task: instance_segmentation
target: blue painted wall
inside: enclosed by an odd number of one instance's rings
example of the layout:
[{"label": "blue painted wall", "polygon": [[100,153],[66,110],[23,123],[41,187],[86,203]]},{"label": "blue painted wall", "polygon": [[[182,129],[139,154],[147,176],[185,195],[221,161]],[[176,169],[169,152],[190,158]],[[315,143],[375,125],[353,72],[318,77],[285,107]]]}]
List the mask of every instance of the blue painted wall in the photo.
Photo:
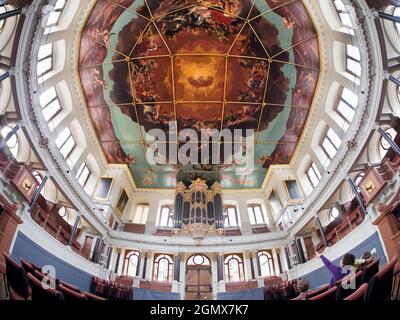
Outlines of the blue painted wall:
[{"label": "blue painted wall", "polygon": [[[361,257],[365,251],[371,251],[374,247],[377,251],[376,256],[381,258],[380,263],[381,266],[387,262],[378,234],[378,233],[374,233],[373,235],[357,246],[349,251],[351,253],[357,258]],[[313,289],[329,283],[331,278],[331,274],[324,266],[318,269],[300,277],[307,279],[310,284],[310,289]],[[333,264],[340,265],[341,257],[333,261]]]},{"label": "blue painted wall", "polygon": [[163,292],[153,291],[148,290],[139,288],[134,288],[133,293],[133,300],[180,300],[180,294],[178,293]]},{"label": "blue painted wall", "polygon": [[16,239],[13,249],[12,255],[17,261],[21,258],[28,262],[32,262],[41,267],[45,265],[51,265],[55,267],[57,278],[80,288],[83,291],[89,292],[91,283],[92,275],[83,271],[64,261],[53,255],[28,238],[25,234],[19,232]]},{"label": "blue painted wall", "polygon": [[250,289],[245,291],[235,292],[231,292],[219,293],[218,296],[218,300],[264,300],[264,288],[257,288],[253,289]]}]

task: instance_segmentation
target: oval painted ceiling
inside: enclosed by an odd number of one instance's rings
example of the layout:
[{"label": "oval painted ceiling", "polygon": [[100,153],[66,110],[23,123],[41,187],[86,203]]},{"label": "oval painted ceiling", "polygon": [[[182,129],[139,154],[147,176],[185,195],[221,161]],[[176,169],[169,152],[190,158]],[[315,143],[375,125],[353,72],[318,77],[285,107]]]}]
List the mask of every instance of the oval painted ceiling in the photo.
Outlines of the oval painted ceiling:
[{"label": "oval painted ceiling", "polygon": [[[79,70],[83,90],[94,127],[109,163],[128,165],[138,188],[173,188],[177,181],[200,177],[210,182],[217,180],[227,189],[260,188],[270,165],[289,164],[304,127],[316,90],[320,69],[318,35],[302,1],[283,0],[97,0],[81,34]],[[178,133],[189,128],[198,132],[202,129],[215,130],[254,129],[255,169],[240,175],[236,174],[236,165],[150,164],[146,159],[146,151],[149,146],[148,132],[156,128],[168,132],[171,123],[176,123],[174,130]],[[223,158],[224,140],[219,140],[215,146],[219,156]]]}]

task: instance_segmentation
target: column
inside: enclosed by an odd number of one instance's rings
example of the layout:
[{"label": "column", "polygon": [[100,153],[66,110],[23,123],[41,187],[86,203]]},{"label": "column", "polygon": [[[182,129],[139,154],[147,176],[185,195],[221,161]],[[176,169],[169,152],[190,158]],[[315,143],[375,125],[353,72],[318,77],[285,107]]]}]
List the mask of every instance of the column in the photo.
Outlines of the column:
[{"label": "column", "polygon": [[71,247],[73,240],[74,237],[78,227],[80,221],[81,215],[82,214],[78,213],[73,227],[71,231],[70,237],[69,239],[68,246],[70,246]]},{"label": "column", "polygon": [[29,210],[30,212],[35,205],[49,177],[48,176],[46,172],[46,176],[43,179],[41,183],[38,187],[36,191],[30,204],[30,208]]},{"label": "column", "polygon": [[[243,253],[244,262],[245,280],[249,281],[255,279],[254,270],[252,264],[252,253],[253,252],[247,251]],[[253,269],[253,273],[252,271]]]},{"label": "column", "polygon": [[174,270],[172,286],[172,292],[176,292],[179,293],[181,292],[180,279],[181,261],[181,257],[179,253],[175,255],[174,254],[174,259],[173,270]]},{"label": "column", "polygon": [[217,267],[218,285],[218,293],[222,292],[226,292],[224,277],[224,258],[222,253],[218,253],[217,256]]},{"label": "column", "polygon": [[281,266],[280,267],[279,262],[276,248],[271,248],[273,260],[274,263],[275,275],[278,276],[282,273]]},{"label": "column", "polygon": [[400,148],[397,144],[383,129],[379,127],[378,130],[378,131],[385,140],[387,141],[391,148],[395,151],[398,156],[400,156]]},{"label": "column", "polygon": [[247,201],[243,199],[240,199],[238,202],[240,219],[241,221],[241,226],[242,234],[252,234],[252,225],[251,225],[248,213],[248,210]]},{"label": "column", "polygon": [[147,258],[146,268],[145,273],[145,280],[150,281],[152,280],[153,263],[153,253],[148,253]]},{"label": "column", "polygon": [[123,273],[125,254],[126,250],[123,248],[121,251],[121,253],[119,259],[119,264],[118,268],[117,275],[122,275]]},{"label": "column", "polygon": [[349,177],[347,177],[347,180],[355,196],[360,207],[364,214],[365,216],[367,213],[367,212],[360,194],[355,184],[351,178]]},{"label": "column", "polygon": [[324,230],[319,217],[317,214],[316,221],[317,225],[319,229],[321,236],[325,246],[325,248],[328,248],[329,246]]}]

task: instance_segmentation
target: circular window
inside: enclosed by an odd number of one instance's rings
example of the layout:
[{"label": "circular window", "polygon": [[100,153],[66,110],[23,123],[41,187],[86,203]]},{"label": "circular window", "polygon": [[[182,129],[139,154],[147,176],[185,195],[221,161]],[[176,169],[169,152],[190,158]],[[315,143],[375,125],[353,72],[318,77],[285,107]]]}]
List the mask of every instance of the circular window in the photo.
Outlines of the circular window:
[{"label": "circular window", "polygon": [[[9,139],[7,143],[7,145],[11,153],[14,157],[15,158],[17,157],[19,149],[19,143],[18,138],[16,134],[13,134]],[[5,139],[9,133],[13,130],[13,128],[9,126],[7,126],[3,128],[0,133],[2,138]]]},{"label": "circular window", "polygon": [[331,220],[335,220],[339,215],[340,214],[338,209],[335,207],[333,207],[330,212],[330,214]]},{"label": "circular window", "polygon": [[61,207],[58,212],[61,217],[65,218],[67,213],[67,211],[65,207]]},{"label": "circular window", "polygon": [[194,265],[198,266],[203,265],[210,265],[210,261],[209,260],[206,256],[202,255],[194,255],[189,259],[187,264],[190,265]]}]

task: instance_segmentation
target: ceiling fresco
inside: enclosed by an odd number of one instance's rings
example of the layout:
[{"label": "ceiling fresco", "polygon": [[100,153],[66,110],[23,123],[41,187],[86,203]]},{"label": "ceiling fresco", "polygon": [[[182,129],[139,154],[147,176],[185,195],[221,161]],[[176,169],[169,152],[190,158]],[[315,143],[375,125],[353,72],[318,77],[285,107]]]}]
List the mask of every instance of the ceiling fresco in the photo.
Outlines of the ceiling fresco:
[{"label": "ceiling fresco", "polygon": [[[83,90],[93,124],[109,163],[129,165],[137,188],[173,188],[177,181],[199,177],[211,181],[219,180],[225,189],[260,188],[270,165],[287,164],[292,157],[306,121],[317,85],[320,65],[318,35],[302,1],[282,0],[98,0],[82,32],[81,39],[79,70]],[[153,140],[146,134],[152,129],[157,128],[167,132],[174,121],[178,124],[173,128],[178,134],[181,130],[190,128],[198,132],[202,129],[254,129],[255,168],[244,175],[236,175],[236,165],[173,165],[149,164],[146,160],[146,151]],[[221,138],[215,145],[219,158],[224,158],[224,142]]]}]

